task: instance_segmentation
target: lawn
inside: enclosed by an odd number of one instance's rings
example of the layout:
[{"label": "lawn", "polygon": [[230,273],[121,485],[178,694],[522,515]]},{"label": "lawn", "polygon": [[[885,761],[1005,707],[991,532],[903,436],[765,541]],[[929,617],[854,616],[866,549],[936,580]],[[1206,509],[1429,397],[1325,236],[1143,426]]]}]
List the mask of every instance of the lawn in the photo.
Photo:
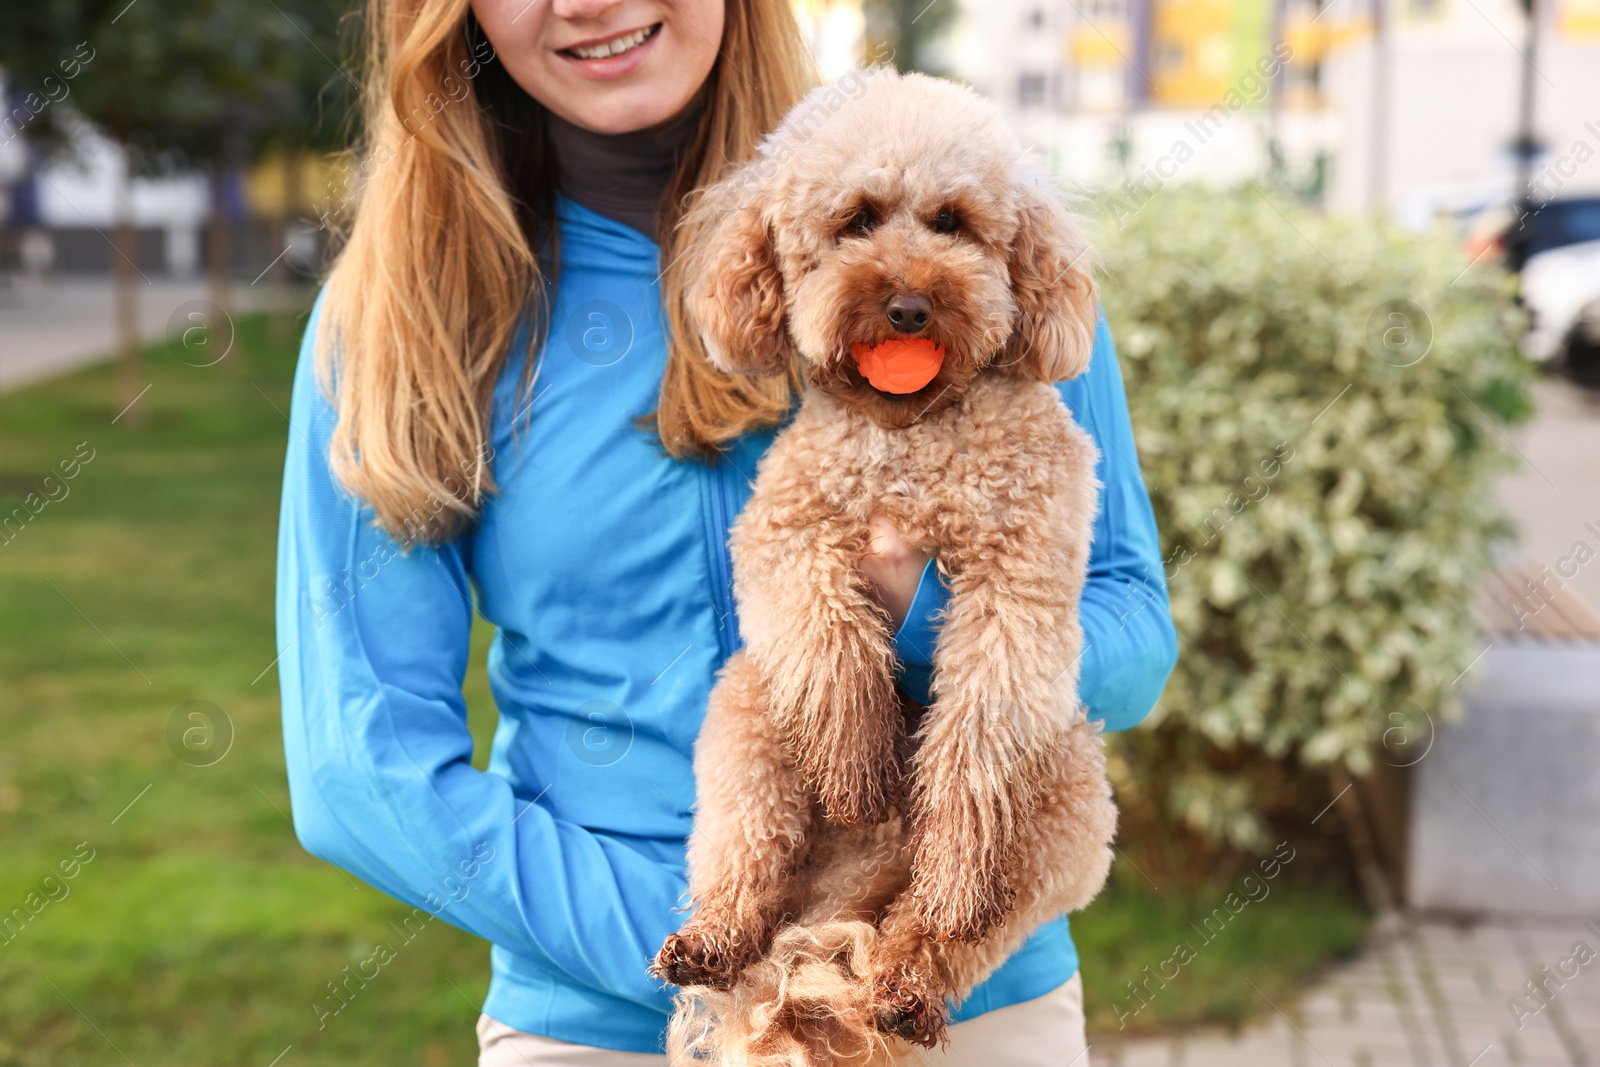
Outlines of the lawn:
[{"label": "lawn", "polygon": [[[294,357],[287,322],[242,318],[232,353],[219,366],[192,367],[173,346],[145,352],[140,426],[117,416],[113,369],[106,365],[0,398],[0,517],[20,506],[38,511],[0,536],[0,912],[27,920],[0,927],[0,1065],[331,1065],[468,1064],[475,1060],[474,1022],[487,985],[488,945],[441,923],[430,924],[337,1016],[318,1019],[329,985],[383,942],[401,943],[393,925],[409,910],[301,851],[290,828],[278,712],[272,593],[278,490]],[[1356,942],[1365,921],[1346,893],[1285,886],[1244,912],[1132,1018],[1128,1030],[1243,1018],[1264,1008],[1249,981],[1274,998]],[[1093,1029],[1113,1033],[1145,966],[1158,966],[1215,901],[1175,901],[1120,868],[1113,888],[1079,923]],[[495,716],[482,673],[489,633],[479,625],[468,697],[481,767]]]}]

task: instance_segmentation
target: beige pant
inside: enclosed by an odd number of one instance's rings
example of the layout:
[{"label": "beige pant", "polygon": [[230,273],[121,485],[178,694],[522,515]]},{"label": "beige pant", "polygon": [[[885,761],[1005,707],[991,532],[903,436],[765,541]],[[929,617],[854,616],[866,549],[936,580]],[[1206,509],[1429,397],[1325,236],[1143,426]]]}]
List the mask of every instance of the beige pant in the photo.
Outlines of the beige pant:
[{"label": "beige pant", "polygon": [[[1077,974],[1070,981],[1040,998],[1003,1008],[950,1027],[948,1045],[937,1051],[916,1050],[910,1064],[931,1067],[1088,1067],[1081,979]],[[480,1049],[479,1067],[665,1067],[664,1055],[622,1052],[572,1044],[515,1030],[482,1015],[477,1026]]]}]

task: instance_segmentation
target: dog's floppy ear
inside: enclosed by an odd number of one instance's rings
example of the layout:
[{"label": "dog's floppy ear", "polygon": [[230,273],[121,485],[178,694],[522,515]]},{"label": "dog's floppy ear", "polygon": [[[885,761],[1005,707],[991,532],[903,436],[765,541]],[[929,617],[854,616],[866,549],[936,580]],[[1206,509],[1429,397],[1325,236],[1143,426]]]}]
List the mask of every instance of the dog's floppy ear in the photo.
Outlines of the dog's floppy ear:
[{"label": "dog's floppy ear", "polygon": [[700,245],[688,262],[687,311],[701,337],[708,360],[722,372],[758,376],[781,374],[789,365],[795,353],[787,331],[782,277],[768,224],[762,215],[761,183],[753,169],[756,164],[749,164],[709,191],[692,209],[689,221],[694,225]]},{"label": "dog's floppy ear", "polygon": [[1098,316],[1091,249],[1084,235],[1042,179],[1024,177],[1018,180],[1019,225],[1009,255],[1009,269],[1016,314],[1007,350],[999,363],[1018,375],[1051,383],[1073,378],[1088,368]]}]

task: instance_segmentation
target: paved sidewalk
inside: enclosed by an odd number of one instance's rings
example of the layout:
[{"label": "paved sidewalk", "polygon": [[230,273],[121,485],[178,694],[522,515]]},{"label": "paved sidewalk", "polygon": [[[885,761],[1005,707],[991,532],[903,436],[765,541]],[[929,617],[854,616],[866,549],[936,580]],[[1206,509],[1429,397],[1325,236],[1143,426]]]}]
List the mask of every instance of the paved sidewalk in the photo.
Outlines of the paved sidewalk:
[{"label": "paved sidewalk", "polygon": [[[116,342],[114,290],[108,278],[66,278],[41,283],[20,282],[0,292],[0,393],[113,358]],[[203,280],[156,280],[138,283],[140,335],[146,343],[159,340],[183,325],[186,319],[174,324],[174,314],[181,308],[188,310],[207,302],[208,290]],[[233,288],[234,313],[258,310],[285,299],[285,294],[265,282],[255,287],[241,281]]]},{"label": "paved sidewalk", "polygon": [[1474,925],[1395,919],[1375,933],[1363,956],[1333,972],[1297,1004],[1263,1005],[1270,1019],[1235,1036],[1209,1035],[1119,1043],[1109,1037],[1091,1040],[1093,1067],[1525,1067],[1586,1067],[1600,1063],[1600,921],[1545,919],[1501,919]]},{"label": "paved sidewalk", "polygon": [[[1580,540],[1593,549],[1598,544],[1588,525],[1600,526],[1600,391],[1586,391],[1558,378],[1537,381],[1533,392],[1538,412],[1532,422],[1513,431],[1510,436],[1523,461],[1519,469],[1498,479],[1497,498],[1518,527],[1519,563],[1534,569],[1545,565],[1554,573]],[[1600,567],[1585,566],[1563,576],[1557,584],[1570,584],[1574,592],[1592,604],[1600,605]]]}]

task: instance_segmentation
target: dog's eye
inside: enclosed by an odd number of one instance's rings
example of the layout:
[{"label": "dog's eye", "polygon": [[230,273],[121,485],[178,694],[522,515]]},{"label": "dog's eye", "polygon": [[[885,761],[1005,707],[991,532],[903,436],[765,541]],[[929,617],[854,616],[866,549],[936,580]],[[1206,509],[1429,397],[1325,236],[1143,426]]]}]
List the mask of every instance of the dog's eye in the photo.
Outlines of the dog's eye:
[{"label": "dog's eye", "polygon": [[943,234],[950,234],[959,229],[961,224],[958,216],[952,210],[944,209],[937,214],[933,222],[933,227],[936,232]]},{"label": "dog's eye", "polygon": [[875,226],[877,222],[876,217],[870,208],[862,207],[845,223],[844,232],[856,235],[864,235],[870,232]]}]

